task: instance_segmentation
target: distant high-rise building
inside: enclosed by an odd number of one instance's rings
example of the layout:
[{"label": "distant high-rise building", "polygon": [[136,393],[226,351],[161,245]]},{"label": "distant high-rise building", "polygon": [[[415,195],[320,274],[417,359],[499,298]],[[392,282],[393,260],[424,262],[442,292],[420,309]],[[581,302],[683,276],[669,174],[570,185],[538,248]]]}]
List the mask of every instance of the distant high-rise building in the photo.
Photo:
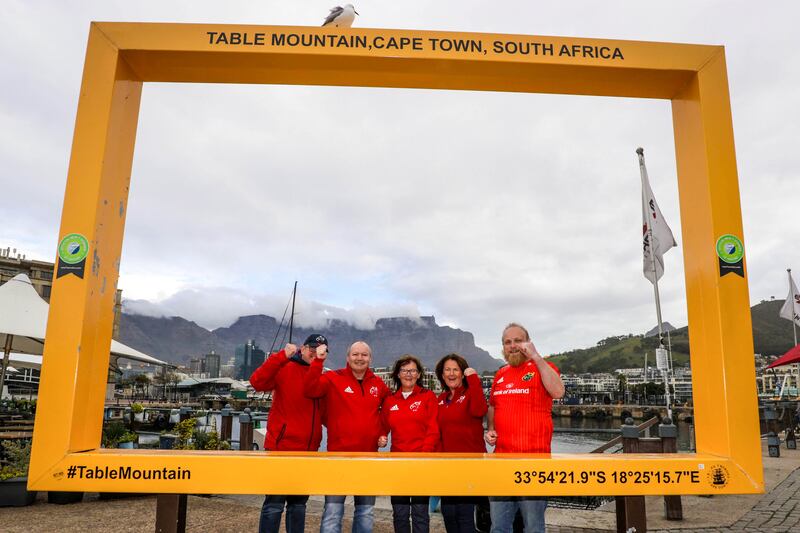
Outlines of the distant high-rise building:
[{"label": "distant high-rise building", "polygon": [[204,374],[204,360],[200,358],[191,358],[190,361],[190,373],[195,376],[200,377]]},{"label": "distant high-rise building", "polygon": [[205,366],[204,370],[208,375],[209,378],[220,378],[220,355],[215,353],[212,349],[212,351],[204,356],[205,360],[204,359]]},{"label": "distant high-rise building", "polygon": [[248,380],[252,374],[265,360],[266,353],[258,347],[254,340],[248,340],[246,344],[237,347],[235,351],[236,355],[238,372],[237,379]]}]

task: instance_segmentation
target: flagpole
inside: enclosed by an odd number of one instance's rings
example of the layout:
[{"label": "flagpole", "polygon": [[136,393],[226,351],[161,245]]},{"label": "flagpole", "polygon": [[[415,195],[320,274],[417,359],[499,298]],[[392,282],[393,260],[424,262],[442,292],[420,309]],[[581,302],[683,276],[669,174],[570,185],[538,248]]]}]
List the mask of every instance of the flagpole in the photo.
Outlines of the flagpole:
[{"label": "flagpole", "polygon": [[[648,230],[648,241],[650,245],[650,251],[653,274],[653,280],[654,292],[657,315],[659,343],[659,348],[664,350],[662,320],[656,263],[652,227],[652,223],[648,222],[647,226]],[[669,384],[666,370],[661,369],[662,378],[664,382],[666,407],[668,416],[672,419],[671,399],[669,389]],[[643,196],[644,194],[644,184],[646,171],[644,160],[644,151],[642,147],[638,147],[636,151],[638,155],[640,170],[640,174],[643,184]]]},{"label": "flagpole", "polygon": [[[787,272],[789,280],[789,288],[790,296],[794,296],[793,291],[794,293],[793,286],[791,275],[791,269],[787,269]],[[793,316],[792,320],[794,337],[794,343],[795,347],[798,344],[796,327],[796,323]]]}]

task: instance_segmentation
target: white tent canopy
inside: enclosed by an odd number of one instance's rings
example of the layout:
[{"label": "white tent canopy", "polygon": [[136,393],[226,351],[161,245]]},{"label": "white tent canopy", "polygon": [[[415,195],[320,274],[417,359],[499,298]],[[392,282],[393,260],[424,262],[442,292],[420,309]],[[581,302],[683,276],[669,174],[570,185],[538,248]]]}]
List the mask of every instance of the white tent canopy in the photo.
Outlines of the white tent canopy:
[{"label": "white tent canopy", "polygon": [[[41,366],[49,308],[49,304],[40,297],[25,274],[19,274],[0,287],[0,350],[6,348],[10,339],[11,343],[9,351],[24,355],[13,358],[15,366],[35,368],[37,364]],[[112,361],[116,365],[116,359],[122,358],[153,365],[172,366],[168,363],[147,355],[112,339],[110,350]],[[39,356],[34,358],[27,358],[23,356]]]}]

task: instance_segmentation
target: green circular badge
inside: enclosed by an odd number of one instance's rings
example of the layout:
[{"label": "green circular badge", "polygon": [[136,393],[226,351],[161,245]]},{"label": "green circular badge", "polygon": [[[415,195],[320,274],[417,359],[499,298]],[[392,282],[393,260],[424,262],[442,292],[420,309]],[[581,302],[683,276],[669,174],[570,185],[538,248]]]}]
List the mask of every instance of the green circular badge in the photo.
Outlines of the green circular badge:
[{"label": "green circular badge", "polygon": [[61,261],[68,264],[76,264],[81,262],[87,257],[89,248],[87,239],[82,235],[75,233],[64,236],[58,247],[58,256]]},{"label": "green circular badge", "polygon": [[741,261],[743,257],[743,245],[741,240],[737,237],[730,234],[720,236],[716,243],[716,251],[718,256],[723,262],[731,264]]}]

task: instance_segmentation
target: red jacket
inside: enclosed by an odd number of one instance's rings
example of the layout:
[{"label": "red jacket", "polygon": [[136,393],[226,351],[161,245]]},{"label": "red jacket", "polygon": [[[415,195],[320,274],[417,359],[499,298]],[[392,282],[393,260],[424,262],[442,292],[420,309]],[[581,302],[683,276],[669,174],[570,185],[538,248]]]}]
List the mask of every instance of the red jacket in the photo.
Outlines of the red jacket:
[{"label": "red jacket", "polygon": [[349,366],[338,370],[322,373],[323,361],[315,358],[304,378],[304,393],[308,398],[324,398],[326,415],[325,424],[328,430],[328,451],[378,451],[377,441],[383,432],[379,410],[383,401],[389,394],[389,388],[369,368],[361,381],[357,380]]},{"label": "red jacket", "polygon": [[488,408],[483,392],[480,378],[475,374],[466,377],[468,388],[461,386],[454,391],[452,399],[449,399],[449,391],[442,392],[438,398],[438,423],[441,435],[439,451],[448,452],[485,453],[486,449],[483,434],[483,417],[486,413]]},{"label": "red jacket", "polygon": [[391,431],[391,452],[435,452],[439,442],[439,430],[437,420],[437,398],[430,390],[416,386],[408,398],[404,398],[400,389],[385,399],[381,411],[385,427]]},{"label": "red jacket", "polygon": [[297,451],[317,451],[321,442],[322,432],[321,424],[322,416],[320,400],[306,398],[303,392],[303,379],[311,367],[297,354],[287,360],[284,350],[271,355],[250,377],[250,382],[257,391],[273,391],[271,408],[268,416],[265,446],[266,450]]}]

